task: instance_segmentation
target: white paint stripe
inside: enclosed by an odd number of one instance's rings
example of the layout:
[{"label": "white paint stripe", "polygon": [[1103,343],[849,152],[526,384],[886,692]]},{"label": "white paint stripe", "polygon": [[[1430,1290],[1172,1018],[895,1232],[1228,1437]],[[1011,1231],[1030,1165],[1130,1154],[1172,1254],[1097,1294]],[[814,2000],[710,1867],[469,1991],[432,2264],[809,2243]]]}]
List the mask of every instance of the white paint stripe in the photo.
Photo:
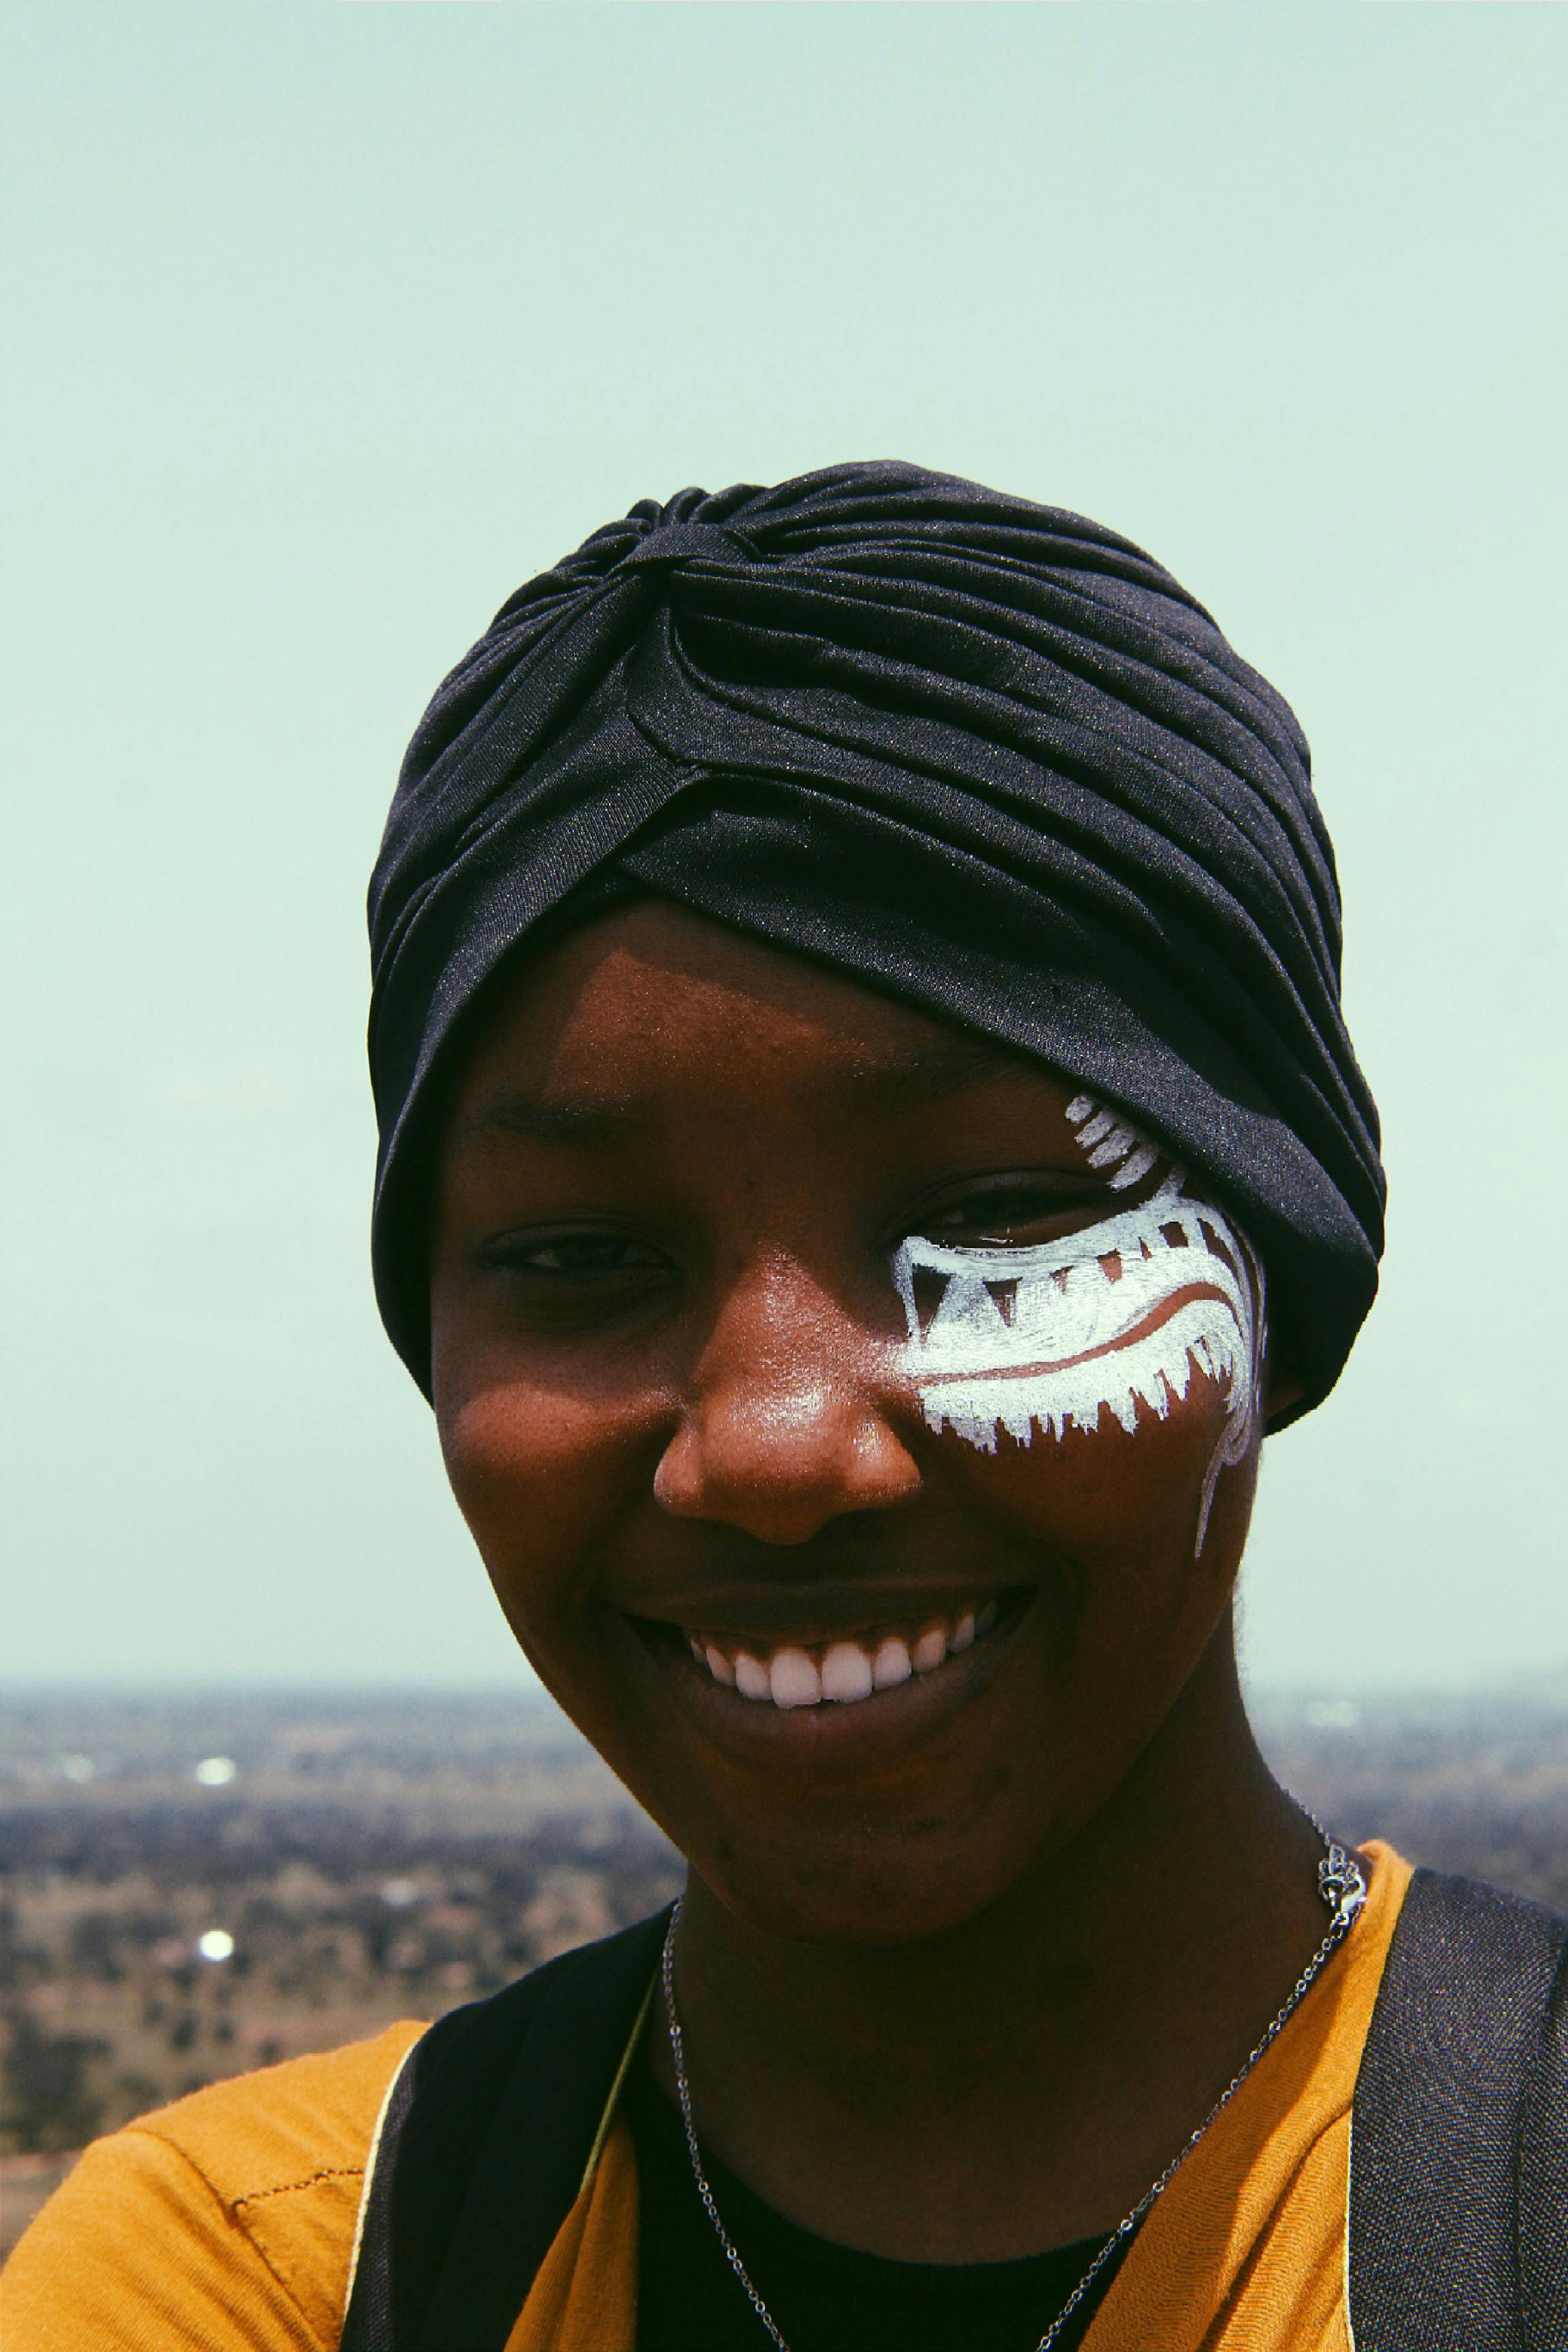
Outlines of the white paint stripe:
[{"label": "white paint stripe", "polygon": [[1139,1181],[1153,1168],[1160,1155],[1154,1147],[1142,1142],[1121,1168],[1110,1179],[1110,1188],[1117,1192],[1127,1190]]},{"label": "white paint stripe", "polygon": [[1132,1130],[1125,1126],[1116,1126],[1100,1147],[1089,1154],[1089,1166],[1097,1170],[1102,1169],[1125,1157],[1134,1145],[1135,1139]]}]

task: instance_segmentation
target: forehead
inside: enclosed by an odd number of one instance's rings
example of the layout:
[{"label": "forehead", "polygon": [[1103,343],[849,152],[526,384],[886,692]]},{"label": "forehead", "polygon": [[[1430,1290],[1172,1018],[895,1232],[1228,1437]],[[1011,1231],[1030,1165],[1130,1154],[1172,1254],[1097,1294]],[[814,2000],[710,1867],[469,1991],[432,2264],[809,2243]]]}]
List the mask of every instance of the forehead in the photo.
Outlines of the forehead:
[{"label": "forehead", "polygon": [[468,1052],[453,1106],[456,1126],[527,1126],[518,1114],[524,1104],[652,1103],[668,1095],[724,1097],[737,1103],[762,1094],[809,1096],[888,1111],[934,1104],[980,1087],[1023,1088],[1059,1108],[1075,1090],[1069,1083],[1016,1052],[877,992],[848,977],[658,899],[606,914],[539,954],[497,999]]}]

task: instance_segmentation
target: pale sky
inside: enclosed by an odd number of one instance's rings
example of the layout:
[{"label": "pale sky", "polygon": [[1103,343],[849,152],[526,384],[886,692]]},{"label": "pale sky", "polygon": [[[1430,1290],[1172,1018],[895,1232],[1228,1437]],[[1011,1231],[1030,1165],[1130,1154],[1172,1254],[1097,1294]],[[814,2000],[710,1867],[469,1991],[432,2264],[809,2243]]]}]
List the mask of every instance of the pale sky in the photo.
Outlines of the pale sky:
[{"label": "pale sky", "polygon": [[1564,845],[1563,104],[1568,13],[1551,5],[399,5],[34,1],[5,16],[6,854],[3,1418],[8,1583],[0,1677],[501,1681],[509,1639],[443,1483],[429,1416],[375,1321],[365,1244],[374,1134],[363,1059],[363,887],[404,742],[433,686],[513,586],[640,497],[784,476],[849,457],[904,457],[1089,513],[1145,544],[1201,597],[1302,718],[1345,886],[1348,1018],[1384,1113],[1392,1198],[1384,1293],[1337,1392],[1311,1420],[1269,1444],[1245,1586],[1250,1671],[1314,1684],[1491,1675],[1568,1662],[1563,1498]]}]

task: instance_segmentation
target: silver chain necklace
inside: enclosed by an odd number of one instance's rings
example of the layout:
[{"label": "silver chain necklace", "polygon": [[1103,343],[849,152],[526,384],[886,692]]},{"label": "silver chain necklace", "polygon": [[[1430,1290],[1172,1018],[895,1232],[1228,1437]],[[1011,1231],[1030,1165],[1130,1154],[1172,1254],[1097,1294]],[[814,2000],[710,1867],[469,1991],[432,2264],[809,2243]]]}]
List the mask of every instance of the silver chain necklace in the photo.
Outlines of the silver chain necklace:
[{"label": "silver chain necklace", "polygon": [[[1330,1927],[1263,2035],[1197,2128],[1104,2244],[1035,2347],[1035,2352],[1050,2352],[1107,2263],[1129,2238],[1279,2034],[1321,1971],[1347,1934],[1366,1898],[1366,1882],[1358,1862],[1309,1813],[1327,1850],[1317,1872],[1320,1895],[1332,1914]],[[660,1971],[667,2021],[684,2132],[696,2188],[729,2263],[761,2323],[779,2352],[791,2351],[723,2223],[702,2164],[694,2123],[673,1980],[674,1945],[682,1906],[677,1901],[664,1943]]]}]

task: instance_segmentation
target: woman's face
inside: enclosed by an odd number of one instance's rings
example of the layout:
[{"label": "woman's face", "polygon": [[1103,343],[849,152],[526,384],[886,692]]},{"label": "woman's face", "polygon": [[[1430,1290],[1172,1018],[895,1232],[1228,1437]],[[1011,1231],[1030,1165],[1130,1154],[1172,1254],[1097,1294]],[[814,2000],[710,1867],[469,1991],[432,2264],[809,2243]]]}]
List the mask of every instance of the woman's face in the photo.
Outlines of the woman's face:
[{"label": "woman's face", "polygon": [[435,1403],[449,1476],[516,1637],[549,1689],[724,1903],[768,1930],[854,1942],[918,1937],[975,1915],[1047,1858],[1112,1797],[1226,1616],[1256,1481],[1261,1286],[1241,1240],[1173,1170],[1048,1072],[829,973],[656,901],[601,919],[540,957],[500,1005],[465,1068],[443,1142],[432,1272]]}]

